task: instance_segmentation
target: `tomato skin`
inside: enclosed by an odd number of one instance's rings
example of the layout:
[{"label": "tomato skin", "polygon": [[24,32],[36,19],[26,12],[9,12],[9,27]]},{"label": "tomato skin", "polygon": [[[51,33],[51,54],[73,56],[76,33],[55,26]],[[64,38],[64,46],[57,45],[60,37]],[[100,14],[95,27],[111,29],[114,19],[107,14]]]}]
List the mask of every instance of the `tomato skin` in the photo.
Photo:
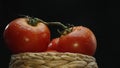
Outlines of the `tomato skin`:
[{"label": "tomato skin", "polygon": [[50,32],[48,27],[44,24],[40,22],[41,23],[39,23],[35,26],[33,26],[27,23],[27,19],[25,18],[18,18],[14,20],[9,23],[6,27],[4,31],[4,35],[3,33],[5,42],[6,43],[8,47],[12,52],[13,53],[29,52],[41,52],[46,50],[50,41]]},{"label": "tomato skin", "polygon": [[58,47],[56,48],[58,52],[67,52],[80,53],[88,55],[94,55],[96,49],[96,45],[97,45],[95,36],[91,30],[85,27],[81,26],[75,26],[77,27],[73,27],[73,28],[72,32],[71,32],[66,35],[61,36],[59,39]]},{"label": "tomato skin", "polygon": [[48,48],[47,50],[50,51],[56,51],[57,45],[58,47],[59,38],[53,38],[55,39],[51,39],[53,40],[49,43]]}]

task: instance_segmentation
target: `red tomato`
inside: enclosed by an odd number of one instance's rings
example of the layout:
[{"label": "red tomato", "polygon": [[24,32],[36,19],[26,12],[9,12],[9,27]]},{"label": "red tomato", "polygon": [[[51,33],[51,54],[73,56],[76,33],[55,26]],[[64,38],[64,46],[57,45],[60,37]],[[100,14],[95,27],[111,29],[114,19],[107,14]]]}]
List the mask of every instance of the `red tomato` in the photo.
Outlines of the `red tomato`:
[{"label": "red tomato", "polygon": [[51,51],[56,51],[57,46],[59,41],[59,38],[54,38],[50,43],[48,46],[48,49],[46,50]]},{"label": "red tomato", "polygon": [[41,52],[46,50],[50,41],[50,32],[48,27],[43,23],[41,22],[43,21],[38,21],[34,18],[35,19],[22,18],[18,18],[14,20],[9,23],[6,27],[4,31],[4,38],[5,42],[10,50],[13,52],[11,53],[15,53],[28,52]]},{"label": "red tomato", "polygon": [[92,31],[89,29],[85,27],[81,26],[75,26],[77,27],[73,27],[72,32],[69,33],[60,37],[59,40],[58,46],[57,47],[57,51],[60,52],[67,52],[80,53],[88,55],[94,55],[96,48],[97,43],[96,42],[96,38]]}]

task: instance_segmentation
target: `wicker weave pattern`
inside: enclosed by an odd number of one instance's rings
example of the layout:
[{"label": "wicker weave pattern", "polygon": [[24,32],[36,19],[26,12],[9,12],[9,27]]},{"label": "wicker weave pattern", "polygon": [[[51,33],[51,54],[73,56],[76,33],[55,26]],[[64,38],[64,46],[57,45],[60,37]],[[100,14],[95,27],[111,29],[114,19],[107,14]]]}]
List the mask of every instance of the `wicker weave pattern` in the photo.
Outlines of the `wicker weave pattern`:
[{"label": "wicker weave pattern", "polygon": [[95,58],[91,56],[81,54],[75,53],[71,53],[65,52],[67,53],[50,52],[44,52],[40,53],[24,53],[13,55],[12,54],[10,63],[9,68],[98,68]]}]

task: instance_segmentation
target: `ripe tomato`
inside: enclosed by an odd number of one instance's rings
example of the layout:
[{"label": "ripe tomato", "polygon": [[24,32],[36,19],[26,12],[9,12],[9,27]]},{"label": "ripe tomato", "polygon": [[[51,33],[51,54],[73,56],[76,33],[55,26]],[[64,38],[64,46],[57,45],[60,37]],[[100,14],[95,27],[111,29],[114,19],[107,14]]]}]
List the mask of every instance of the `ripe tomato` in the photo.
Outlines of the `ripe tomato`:
[{"label": "ripe tomato", "polygon": [[50,31],[48,27],[43,23],[43,21],[38,20],[35,18],[31,18],[25,17],[27,18],[18,18],[10,22],[6,27],[4,31],[4,38],[5,42],[10,50],[13,52],[11,53],[15,53],[28,52],[38,52],[45,51],[47,48],[50,41]]},{"label": "ripe tomato", "polygon": [[52,39],[52,40],[48,46],[47,52],[48,51],[56,51],[57,46],[59,41],[59,38],[56,38]]},{"label": "ripe tomato", "polygon": [[71,32],[67,34],[62,36],[59,38],[59,42],[57,48],[56,48],[58,52],[67,52],[80,53],[88,55],[94,55],[96,48],[96,44],[97,44],[96,42],[96,38],[92,31],[86,27],[80,26],[77,26],[73,27]]}]

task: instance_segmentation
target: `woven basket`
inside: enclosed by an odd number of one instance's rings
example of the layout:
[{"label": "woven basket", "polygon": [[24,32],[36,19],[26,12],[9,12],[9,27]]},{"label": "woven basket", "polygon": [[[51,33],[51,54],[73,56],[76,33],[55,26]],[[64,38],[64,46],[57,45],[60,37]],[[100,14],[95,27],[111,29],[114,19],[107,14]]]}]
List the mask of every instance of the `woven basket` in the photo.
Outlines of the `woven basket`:
[{"label": "woven basket", "polygon": [[24,53],[16,54],[11,56],[11,60],[9,66],[9,68],[98,68],[95,58],[91,56],[81,54],[77,53],[71,53],[65,52],[67,53],[52,52],[43,52],[39,53]]}]

